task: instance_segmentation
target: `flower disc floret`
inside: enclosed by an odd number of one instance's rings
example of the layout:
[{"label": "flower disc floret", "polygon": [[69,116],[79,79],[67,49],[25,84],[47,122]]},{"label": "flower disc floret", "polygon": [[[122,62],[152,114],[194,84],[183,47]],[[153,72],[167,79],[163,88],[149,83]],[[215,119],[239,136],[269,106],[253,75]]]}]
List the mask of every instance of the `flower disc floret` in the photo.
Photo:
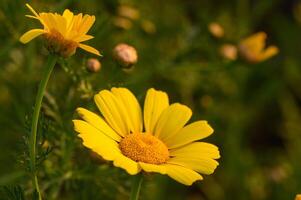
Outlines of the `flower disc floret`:
[{"label": "flower disc floret", "polygon": [[143,162],[153,164],[160,164],[164,163],[168,160],[169,156],[169,154],[168,149],[164,143],[157,138],[152,135],[148,133],[133,133],[135,134],[130,134],[123,138],[119,144],[119,147],[122,153],[126,156],[137,162]]}]

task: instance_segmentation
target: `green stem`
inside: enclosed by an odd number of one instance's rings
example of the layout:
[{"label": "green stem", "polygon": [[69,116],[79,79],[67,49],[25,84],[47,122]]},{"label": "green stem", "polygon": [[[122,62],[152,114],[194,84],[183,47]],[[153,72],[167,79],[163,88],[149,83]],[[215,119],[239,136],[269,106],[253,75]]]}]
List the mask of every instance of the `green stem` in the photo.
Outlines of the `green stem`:
[{"label": "green stem", "polygon": [[45,91],[49,78],[57,60],[57,57],[54,55],[49,55],[42,77],[41,81],[39,85],[38,92],[36,98],[35,104],[32,121],[31,131],[29,144],[30,152],[30,165],[32,174],[32,178],[33,184],[38,195],[38,200],[42,200],[41,192],[40,191],[37,177],[36,168],[36,143],[37,137],[38,121],[41,107],[43,98]]},{"label": "green stem", "polygon": [[132,187],[131,192],[130,200],[138,200],[139,198],[140,191],[143,179],[143,175],[141,173],[133,177]]}]

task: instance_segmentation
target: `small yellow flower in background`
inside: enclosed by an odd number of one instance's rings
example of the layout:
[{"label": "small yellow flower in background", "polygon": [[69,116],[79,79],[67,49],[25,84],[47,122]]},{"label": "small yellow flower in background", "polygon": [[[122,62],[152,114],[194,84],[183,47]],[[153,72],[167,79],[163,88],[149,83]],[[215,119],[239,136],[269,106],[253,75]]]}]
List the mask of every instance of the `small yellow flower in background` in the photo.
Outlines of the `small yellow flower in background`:
[{"label": "small yellow flower in background", "polygon": [[252,35],[241,41],[239,45],[239,50],[242,56],[247,60],[254,63],[263,61],[275,55],[279,52],[279,49],[275,46],[270,46],[266,48],[265,47],[265,41],[267,37],[266,33],[262,32],[258,32],[258,33]]},{"label": "small yellow flower in background", "polygon": [[215,37],[218,38],[222,38],[224,35],[224,30],[222,26],[219,23],[213,22],[209,24],[208,27],[209,32]]},{"label": "small yellow flower in background", "polygon": [[74,54],[77,48],[78,47],[84,49],[84,50],[97,55],[100,56],[99,51],[92,47],[81,43],[82,42],[89,40],[94,37],[86,34],[95,22],[95,16],[91,16],[86,14],[84,16],[82,13],[75,15],[68,9],[65,10],[62,15],[55,13],[37,13],[28,3],[26,5],[34,15],[26,15],[27,17],[39,20],[44,27],[43,29],[33,29],[27,32],[21,36],[20,41],[25,44],[38,36],[43,35],[45,36],[47,43],[47,48],[50,53],[58,54],[64,57],[68,57]]},{"label": "small yellow flower in background", "polygon": [[199,173],[204,174],[212,174],[218,165],[217,160],[220,156],[218,148],[214,145],[207,143],[198,141],[212,134],[213,130],[207,122],[202,120],[186,125],[192,115],[192,111],[187,106],[177,103],[169,104],[168,95],[164,92],[153,89],[149,89],[145,98],[143,115],[139,103],[135,97],[128,89],[122,88],[112,88],[111,91],[107,90],[103,90],[94,96],[95,102],[101,112],[103,117],[83,108],[78,108],[77,111],[83,120],[73,120],[75,130],[79,133],[79,137],[83,139],[83,144],[107,160],[112,161],[115,166],[125,169],[129,174],[134,175],[141,171],[150,172],[155,172],[167,175],[179,182],[186,185],[191,185],[193,182],[204,179]]},{"label": "small yellow flower in background", "polygon": [[295,198],[295,200],[301,200],[301,194],[297,194]]}]

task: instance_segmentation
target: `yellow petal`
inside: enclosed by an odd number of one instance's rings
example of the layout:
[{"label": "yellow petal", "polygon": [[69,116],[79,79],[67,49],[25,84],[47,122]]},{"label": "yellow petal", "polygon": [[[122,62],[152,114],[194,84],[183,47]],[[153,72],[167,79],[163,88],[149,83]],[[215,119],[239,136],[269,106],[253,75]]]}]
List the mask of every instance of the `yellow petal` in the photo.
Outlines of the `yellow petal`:
[{"label": "yellow petal", "polygon": [[25,16],[32,18],[37,19],[46,27],[47,27],[46,23],[44,21],[36,11],[28,4],[26,4],[26,5],[29,9],[34,15],[35,16],[27,15]]},{"label": "yellow petal", "polygon": [[146,132],[149,133],[153,134],[154,130],[155,127],[160,116],[164,109],[165,109],[169,106],[169,102],[168,95],[164,92],[156,90],[152,88],[147,91],[147,93],[144,104],[144,124]]},{"label": "yellow petal", "polygon": [[72,30],[76,31],[77,32],[82,20],[82,13],[81,13],[77,15],[74,15],[74,20],[73,18],[74,21],[72,26]]},{"label": "yellow petal", "polygon": [[76,42],[80,42],[87,41],[94,38],[93,36],[89,35],[83,35],[83,36],[79,38]]},{"label": "yellow petal", "polygon": [[79,133],[79,137],[83,139],[83,145],[91,149],[102,157],[107,160],[113,160],[120,155],[122,155],[118,147],[118,144],[112,139],[108,137],[91,125],[84,121],[80,120],[73,120],[74,126],[75,131]]},{"label": "yellow petal", "polygon": [[40,13],[40,17],[41,21],[43,21],[45,25],[48,29],[48,31],[49,31],[53,29],[57,30],[56,29],[56,23],[53,17],[50,13]]},{"label": "yellow petal", "polygon": [[271,46],[269,47],[261,53],[259,57],[260,57],[259,60],[262,61],[267,59],[275,55],[279,52],[279,49],[275,46]]},{"label": "yellow petal", "polygon": [[166,138],[164,141],[168,148],[170,149],[185,145],[194,141],[202,139],[207,137],[213,133],[213,130],[207,122],[208,121],[197,121],[186,126],[176,133],[171,137]]},{"label": "yellow petal", "polygon": [[83,35],[87,33],[94,23],[95,21],[95,16],[85,15],[82,20],[81,24],[78,31],[79,33],[79,35]]},{"label": "yellow petal", "polygon": [[52,14],[51,12],[51,15],[53,18],[55,22],[55,29],[59,32],[60,32],[63,37],[66,38],[67,26],[67,20],[62,16],[58,14]]},{"label": "yellow petal", "polygon": [[63,13],[63,17],[65,18],[67,23],[67,27],[69,27],[73,19],[74,14],[69,9],[65,9]]},{"label": "yellow petal", "polygon": [[20,42],[24,43],[25,44],[27,43],[38,36],[43,34],[46,32],[42,29],[33,29],[23,34],[20,38]]},{"label": "yellow petal", "polygon": [[124,88],[112,88],[111,90],[112,92],[116,97],[119,101],[120,106],[123,107],[125,112],[120,112],[123,114],[123,118],[126,119],[125,121],[128,128],[130,132],[134,133],[138,133],[142,132],[142,115],[140,106],[136,98],[128,89]]},{"label": "yellow petal", "polygon": [[38,17],[30,15],[25,15],[26,17],[34,19],[40,20]]},{"label": "yellow petal", "polygon": [[258,53],[264,48],[265,44],[265,40],[267,36],[266,33],[262,32],[258,32],[258,33],[252,35],[248,37],[241,42],[241,45],[243,45],[250,51],[255,52],[253,53]]},{"label": "yellow petal", "polygon": [[28,4],[26,4],[26,5],[31,12],[37,17],[39,17],[39,16],[35,10]]},{"label": "yellow petal", "polygon": [[216,159],[220,158],[219,150],[218,149],[215,145],[203,142],[194,142],[190,144],[174,149],[171,149],[169,150],[170,156],[175,157],[179,156],[180,157],[190,157],[199,158],[206,157],[214,159]]},{"label": "yellow petal", "polygon": [[86,45],[80,43],[79,46],[81,48],[88,52],[92,53],[96,55],[101,56],[101,55],[98,50],[90,46]]},{"label": "yellow petal", "polygon": [[147,163],[139,162],[140,167],[146,172],[156,172],[162,174],[166,174],[166,169],[165,165],[159,165],[151,164]]},{"label": "yellow petal", "polygon": [[193,183],[198,180],[202,180],[203,178],[201,175],[196,172],[192,170],[181,166],[169,164],[165,164],[167,174],[172,178],[177,181],[185,185],[186,185],[190,186]]},{"label": "yellow petal", "polygon": [[194,171],[190,169],[177,165],[171,164],[167,164],[157,165],[139,162],[139,164],[144,171],[149,172],[154,172],[162,174],[166,174],[170,177],[179,182],[185,185],[190,185],[194,182],[198,180],[202,180],[203,179],[201,175]]},{"label": "yellow petal", "polygon": [[159,118],[156,126],[154,132],[156,137],[160,139],[164,142],[167,137],[171,137],[175,134],[187,123],[190,118],[192,114],[192,111],[186,106],[177,103],[171,105],[163,111]]},{"label": "yellow petal", "polygon": [[167,163],[172,164],[179,165],[193,170],[203,174],[208,174],[206,175],[212,174],[218,165],[218,163],[216,160],[206,157],[201,158],[197,158],[190,156],[175,156],[177,157],[170,158],[167,162]]},{"label": "yellow petal", "polygon": [[83,119],[96,128],[101,132],[112,139],[119,142],[121,139],[121,137],[105,122],[101,117],[94,113],[86,109],[82,108],[77,108],[76,110],[82,119]]},{"label": "yellow petal", "polygon": [[117,156],[113,163],[114,165],[114,166],[122,168],[126,170],[129,174],[134,175],[140,172],[141,170],[141,169],[138,164],[138,163],[128,158],[121,154],[122,155]]},{"label": "yellow petal", "polygon": [[108,123],[119,135],[124,136],[129,133],[128,126],[127,128],[125,120],[123,117],[121,113],[123,112],[118,100],[116,98],[110,91],[106,90],[102,90],[96,95],[94,97],[95,102],[100,111]]}]

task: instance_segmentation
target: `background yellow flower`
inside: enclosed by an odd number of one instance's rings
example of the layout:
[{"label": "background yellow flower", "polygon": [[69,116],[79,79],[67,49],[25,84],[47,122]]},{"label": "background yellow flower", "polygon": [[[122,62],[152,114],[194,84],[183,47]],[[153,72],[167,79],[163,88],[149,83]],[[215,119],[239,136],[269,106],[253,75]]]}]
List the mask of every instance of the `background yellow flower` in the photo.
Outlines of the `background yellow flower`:
[{"label": "background yellow flower", "polygon": [[258,32],[240,41],[239,48],[241,54],[247,61],[257,63],[255,62],[260,62],[270,58],[271,57],[277,54],[279,51],[278,47],[274,46],[269,46],[265,49],[267,35],[263,32]]}]

